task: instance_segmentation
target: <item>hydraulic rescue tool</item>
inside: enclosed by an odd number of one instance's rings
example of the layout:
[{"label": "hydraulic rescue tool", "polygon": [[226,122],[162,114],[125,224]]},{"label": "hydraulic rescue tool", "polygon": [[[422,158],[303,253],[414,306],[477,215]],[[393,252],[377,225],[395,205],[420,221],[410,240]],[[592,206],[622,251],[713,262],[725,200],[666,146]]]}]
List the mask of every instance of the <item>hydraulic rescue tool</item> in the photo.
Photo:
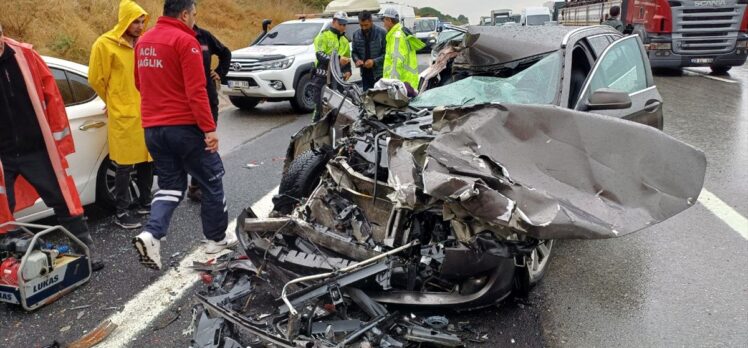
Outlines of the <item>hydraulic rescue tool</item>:
[{"label": "hydraulic rescue tool", "polygon": [[27,311],[31,311],[54,301],[89,281],[92,272],[89,248],[70,232],[61,226],[49,226],[12,222],[0,224],[0,302],[19,304]]}]

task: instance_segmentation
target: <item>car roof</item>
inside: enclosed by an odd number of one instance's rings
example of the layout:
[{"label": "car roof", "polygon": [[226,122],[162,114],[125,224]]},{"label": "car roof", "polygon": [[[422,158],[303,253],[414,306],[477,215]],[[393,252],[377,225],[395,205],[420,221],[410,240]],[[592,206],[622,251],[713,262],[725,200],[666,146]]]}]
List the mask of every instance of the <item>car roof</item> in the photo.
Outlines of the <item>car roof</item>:
[{"label": "car roof", "polygon": [[488,66],[516,61],[521,59],[540,55],[563,49],[571,36],[580,33],[583,37],[603,33],[618,33],[612,28],[604,26],[584,27],[558,26],[468,26],[466,42],[474,41],[466,51],[465,58],[468,64],[474,67]]},{"label": "car roof", "polygon": [[88,68],[87,66],[70,61],[58,58],[47,56],[42,56],[42,58],[47,65],[52,65],[85,75],[89,74],[88,73]]}]

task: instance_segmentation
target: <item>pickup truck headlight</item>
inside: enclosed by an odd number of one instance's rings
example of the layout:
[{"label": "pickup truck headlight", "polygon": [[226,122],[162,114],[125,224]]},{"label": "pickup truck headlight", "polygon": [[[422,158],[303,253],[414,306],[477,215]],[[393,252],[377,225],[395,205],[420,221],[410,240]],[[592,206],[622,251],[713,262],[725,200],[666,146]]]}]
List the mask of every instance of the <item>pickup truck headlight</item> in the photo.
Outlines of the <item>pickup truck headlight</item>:
[{"label": "pickup truck headlight", "polygon": [[291,67],[294,61],[294,57],[287,58],[275,60],[270,61],[262,62],[261,69],[264,70],[283,70]]}]

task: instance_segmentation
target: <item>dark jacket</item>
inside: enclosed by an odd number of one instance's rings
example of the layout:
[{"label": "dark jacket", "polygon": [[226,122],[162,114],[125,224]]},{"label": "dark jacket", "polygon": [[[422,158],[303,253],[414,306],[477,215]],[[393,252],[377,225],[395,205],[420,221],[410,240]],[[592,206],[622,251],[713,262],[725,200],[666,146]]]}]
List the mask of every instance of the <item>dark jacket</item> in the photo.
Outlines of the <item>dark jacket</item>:
[{"label": "dark jacket", "polygon": [[203,58],[203,63],[207,84],[208,95],[210,100],[211,106],[217,106],[219,102],[215,83],[211,78],[211,59],[214,54],[219,58],[219,64],[214,71],[220,76],[223,81],[229,71],[232,55],[231,51],[225,46],[214,36],[210,32],[195,25],[194,28],[197,34],[197,39],[201,46]]},{"label": "dark jacket", "polygon": [[624,26],[622,22],[616,17],[610,17],[601,23],[604,25],[607,25],[612,27],[619,31],[619,32],[623,32],[624,30]]},{"label": "dark jacket", "polygon": [[45,150],[45,143],[36,114],[28,94],[28,90],[19,66],[14,56],[15,52],[10,46],[6,45],[3,53],[0,57],[0,154],[10,155],[25,154]]},{"label": "dark jacket", "polygon": [[[364,61],[368,59],[374,59],[375,62],[373,70],[375,78],[381,78],[383,75],[383,69],[386,46],[386,37],[387,33],[383,28],[373,25],[369,31],[368,36],[364,34],[363,30],[359,29],[353,34],[352,49],[352,64],[353,66],[358,59]],[[367,43],[369,44],[369,54],[366,53]],[[362,68],[362,73],[367,69]]]}]

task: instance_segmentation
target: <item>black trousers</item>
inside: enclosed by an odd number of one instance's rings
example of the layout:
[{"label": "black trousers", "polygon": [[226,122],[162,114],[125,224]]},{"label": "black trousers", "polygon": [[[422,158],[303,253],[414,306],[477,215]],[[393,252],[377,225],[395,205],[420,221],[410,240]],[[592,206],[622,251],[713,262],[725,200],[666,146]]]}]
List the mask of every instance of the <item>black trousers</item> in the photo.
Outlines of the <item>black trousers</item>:
[{"label": "black trousers", "polygon": [[312,77],[311,86],[316,107],[313,116],[313,123],[321,119],[323,110],[323,89],[327,82],[327,76],[318,74],[315,70]]},{"label": "black trousers", "polygon": [[165,126],[145,128],[146,143],[156,166],[159,190],[155,193],[149,219],[144,230],[150,233],[159,240],[166,236],[173,212],[182,200],[187,186],[187,174],[197,179],[202,191],[201,216],[203,231],[206,238],[215,241],[223,240],[228,226],[228,215],[222,180],[225,173],[222,161],[218,153],[212,153],[205,150],[204,133],[196,126]]},{"label": "black trousers", "polygon": [[369,69],[361,68],[360,71],[361,71],[362,85],[364,91],[366,91],[374,87],[375,83],[382,77],[376,77],[373,69]]},{"label": "black trousers", "polygon": [[116,164],[115,189],[117,215],[127,211],[133,202],[132,196],[130,191],[131,175],[132,171],[136,170],[137,184],[140,195],[138,203],[142,206],[149,206],[151,199],[151,192],[153,184],[154,167],[153,163],[146,162],[133,165],[122,165]]},{"label": "black trousers", "polygon": [[61,225],[77,236],[89,233],[83,215],[71,216],[58,182],[48,154],[41,151],[27,154],[15,155],[2,155],[0,159],[3,165],[3,173],[6,183],[6,188],[9,206],[11,211],[15,210],[16,202],[14,188],[15,183],[19,175],[24,177],[34,188],[47,206],[53,209]]}]

